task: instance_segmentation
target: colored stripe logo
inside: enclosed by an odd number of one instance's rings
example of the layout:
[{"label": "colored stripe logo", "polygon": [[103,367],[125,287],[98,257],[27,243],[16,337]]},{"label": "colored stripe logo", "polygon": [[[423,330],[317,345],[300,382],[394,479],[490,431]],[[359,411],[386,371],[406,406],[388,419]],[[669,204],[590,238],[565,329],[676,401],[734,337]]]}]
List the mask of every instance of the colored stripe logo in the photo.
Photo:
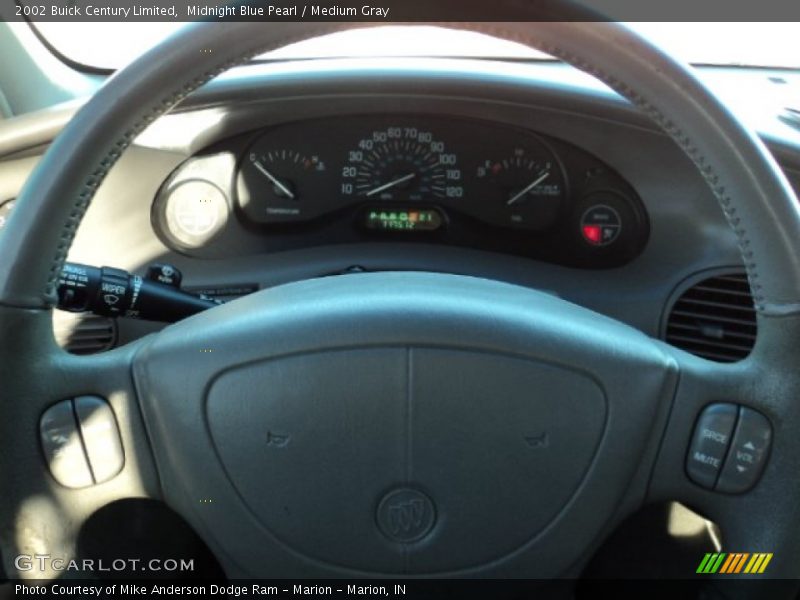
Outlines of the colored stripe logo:
[{"label": "colored stripe logo", "polygon": [[706,553],[696,571],[699,574],[738,574],[742,573],[747,574],[760,574],[764,573],[773,556],[773,553]]}]

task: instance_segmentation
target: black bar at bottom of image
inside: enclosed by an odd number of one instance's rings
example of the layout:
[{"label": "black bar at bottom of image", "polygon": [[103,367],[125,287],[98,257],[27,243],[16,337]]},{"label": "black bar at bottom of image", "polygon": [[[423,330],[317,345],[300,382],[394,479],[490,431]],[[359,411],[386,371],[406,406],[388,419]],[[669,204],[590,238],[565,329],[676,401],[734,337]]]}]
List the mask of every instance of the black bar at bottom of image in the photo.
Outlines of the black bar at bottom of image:
[{"label": "black bar at bottom of image", "polygon": [[746,597],[754,600],[793,596],[800,584],[797,580],[713,578],[698,578],[676,580],[636,579],[571,580],[483,579],[396,579],[342,580],[233,580],[216,582],[199,579],[102,580],[64,579],[54,581],[18,580],[0,583],[0,598],[68,598],[74,600],[88,598],[114,599],[183,597],[192,598],[270,598],[283,600],[302,598],[330,598],[340,600],[360,598],[404,600],[439,599],[477,600],[528,599],[577,600],[603,598],[646,598],[650,600],[673,599],[688,600],[692,599],[717,600],[734,597]]}]

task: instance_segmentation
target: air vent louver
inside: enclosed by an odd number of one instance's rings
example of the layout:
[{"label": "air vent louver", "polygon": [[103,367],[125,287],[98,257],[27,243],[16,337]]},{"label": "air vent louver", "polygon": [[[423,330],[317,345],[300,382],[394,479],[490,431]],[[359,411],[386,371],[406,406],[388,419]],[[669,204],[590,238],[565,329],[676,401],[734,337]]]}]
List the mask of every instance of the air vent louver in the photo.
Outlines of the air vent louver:
[{"label": "air vent louver", "polygon": [[110,318],[87,314],[79,314],[56,310],[53,316],[53,325],[55,338],[58,344],[69,352],[75,354],[91,354],[104,351],[113,347],[117,338],[116,321]]},{"label": "air vent louver", "polygon": [[746,357],[754,346],[756,335],[756,320],[752,297],[745,274],[730,274],[710,278],[699,282],[685,291],[674,304],[668,318],[665,335],[666,342],[699,356],[720,362],[733,362]]}]

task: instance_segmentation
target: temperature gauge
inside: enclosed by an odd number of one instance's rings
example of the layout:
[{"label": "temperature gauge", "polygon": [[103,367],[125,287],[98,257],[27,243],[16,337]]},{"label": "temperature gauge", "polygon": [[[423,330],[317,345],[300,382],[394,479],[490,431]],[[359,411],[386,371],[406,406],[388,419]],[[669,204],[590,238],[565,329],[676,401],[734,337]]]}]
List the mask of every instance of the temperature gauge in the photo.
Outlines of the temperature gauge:
[{"label": "temperature gauge", "polygon": [[249,219],[257,223],[269,223],[293,221],[302,219],[309,199],[315,195],[315,186],[327,170],[326,163],[316,155],[303,153],[291,148],[280,148],[266,147],[257,143],[246,156],[241,166],[239,182],[239,202],[240,206]]}]

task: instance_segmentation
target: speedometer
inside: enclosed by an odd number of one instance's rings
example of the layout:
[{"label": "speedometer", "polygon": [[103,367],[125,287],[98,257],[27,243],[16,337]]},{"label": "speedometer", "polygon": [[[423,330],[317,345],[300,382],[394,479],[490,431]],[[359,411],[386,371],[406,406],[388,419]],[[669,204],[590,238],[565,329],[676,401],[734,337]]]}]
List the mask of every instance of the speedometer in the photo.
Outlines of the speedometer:
[{"label": "speedometer", "polygon": [[434,137],[433,132],[413,126],[392,126],[374,131],[357,142],[357,147],[349,151],[342,172],[341,194],[346,197],[380,201],[422,202],[446,198],[453,199],[464,197],[461,173],[456,154],[448,151],[443,142]]}]

